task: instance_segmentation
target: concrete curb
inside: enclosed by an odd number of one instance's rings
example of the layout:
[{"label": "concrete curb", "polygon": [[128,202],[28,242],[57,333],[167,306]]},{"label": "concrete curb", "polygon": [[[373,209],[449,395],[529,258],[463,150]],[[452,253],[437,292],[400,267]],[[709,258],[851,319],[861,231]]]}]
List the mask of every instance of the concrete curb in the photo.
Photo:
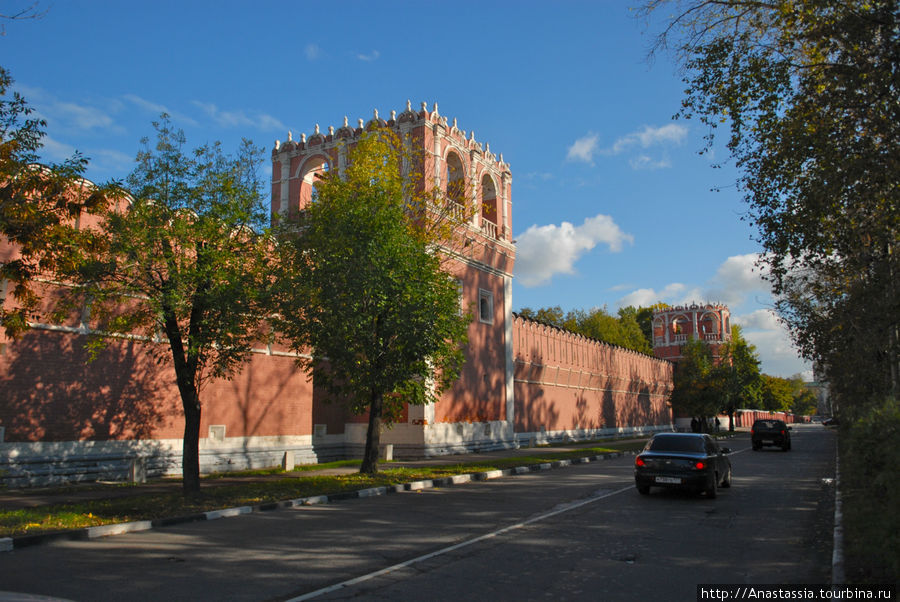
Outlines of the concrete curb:
[{"label": "concrete curb", "polygon": [[483,481],[524,474],[621,457],[628,452],[613,452],[604,454],[535,465],[529,465],[506,469],[463,474],[437,479],[426,480],[327,495],[314,496],[250,506],[229,508],[176,517],[120,523],[33,535],[0,538],[0,553],[37,545],[43,545],[58,541],[87,540],[200,521],[207,521],[253,513],[292,508],[386,495],[400,492],[445,487],[477,481]]},{"label": "concrete curb", "polygon": [[840,492],[840,480],[839,449],[836,453],[835,466],[835,500],[832,567],[832,584],[837,585],[844,584],[846,580],[844,565],[843,544],[843,531],[842,500]]}]

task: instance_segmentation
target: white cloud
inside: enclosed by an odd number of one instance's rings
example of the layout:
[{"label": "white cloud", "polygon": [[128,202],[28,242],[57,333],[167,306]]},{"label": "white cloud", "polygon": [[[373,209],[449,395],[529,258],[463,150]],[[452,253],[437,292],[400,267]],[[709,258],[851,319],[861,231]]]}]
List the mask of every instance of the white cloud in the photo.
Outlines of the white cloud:
[{"label": "white cloud", "polygon": [[172,114],[165,106],[145,99],[134,94],[125,94],[123,98],[141,109],[155,114],[166,113]]},{"label": "white cloud", "polygon": [[270,115],[262,113],[251,116],[247,115],[244,111],[228,111],[220,110],[217,105],[210,103],[205,103],[198,101],[193,101],[193,104],[201,109],[221,127],[232,128],[251,127],[268,131],[286,130],[287,128],[276,118]]},{"label": "white cloud", "polygon": [[648,149],[666,148],[679,145],[686,139],[688,132],[687,126],[672,123],[659,127],[647,126],[618,138],[609,148],[598,148],[599,135],[590,133],[576,140],[568,149],[567,160],[587,163],[593,165],[594,156],[598,154],[608,156],[630,154],[629,163],[633,170],[648,170],[670,168],[672,164],[668,156],[655,157],[648,153]]},{"label": "white cloud", "polygon": [[[761,361],[761,370],[770,375],[786,377],[799,373],[809,376],[809,364],[799,357],[786,328],[772,310],[764,307],[772,304],[769,285],[761,278],[761,269],[755,266],[759,255],[753,253],[728,257],[721,263],[712,277],[703,286],[690,286],[683,283],[671,283],[664,285],[662,289],[646,288],[636,289],[616,301],[617,308],[630,305],[646,307],[659,302],[675,305],[714,302],[725,303],[732,311],[732,322],[742,327],[745,338],[756,347]],[[742,307],[752,308],[746,313],[734,313]]]},{"label": "white cloud", "polygon": [[58,163],[64,161],[72,156],[76,150],[73,146],[58,141],[50,137],[45,135],[41,140],[42,147],[41,154],[46,161]]},{"label": "white cloud", "polygon": [[25,86],[15,87],[26,99],[34,110],[37,116],[46,120],[48,124],[48,128],[55,132],[63,132],[79,134],[99,132],[110,132],[119,134],[125,130],[114,121],[113,114],[118,107],[116,102],[105,102],[106,106],[99,106],[95,103],[80,103],[56,98],[53,94],[43,89]]},{"label": "white cloud", "polygon": [[665,302],[673,305],[685,303],[692,299],[697,299],[698,289],[689,289],[684,283],[669,283],[662,289],[658,291],[652,288],[643,288],[635,290],[621,298],[616,303],[616,307],[639,306],[647,307],[660,302]]},{"label": "white cloud", "polygon": [[171,110],[164,105],[145,99],[134,94],[126,94],[123,98],[140,109],[152,115],[154,120],[163,113],[169,115],[173,122],[176,123],[193,127],[198,127],[199,123],[192,118],[182,113]]},{"label": "white cloud", "polygon": [[633,243],[633,236],[622,231],[610,216],[601,214],[587,219],[579,227],[567,222],[542,226],[533,225],[517,238],[517,253],[516,276],[524,286],[531,287],[547,284],[555,274],[575,274],[574,265],[579,258],[599,244],[607,244],[611,252],[619,252],[625,242]]},{"label": "white cloud", "polygon": [[772,310],[764,309],[758,309],[746,314],[733,316],[733,321],[747,331],[754,330],[765,330],[772,331],[781,328],[782,326],[777,316]]},{"label": "white cloud", "polygon": [[357,58],[365,62],[371,62],[377,60],[380,56],[380,52],[377,50],[373,50],[370,54],[366,55],[367,54],[357,54]]},{"label": "white cloud", "polygon": [[681,283],[673,283],[666,285],[659,291],[651,288],[642,288],[632,292],[617,301],[616,306],[641,305],[646,306],[659,302],[675,305],[690,303],[720,302],[734,309],[755,297],[768,299],[770,295],[769,285],[762,278],[756,265],[759,255],[755,253],[730,256],[719,266],[714,275],[701,286],[696,285],[689,287]]},{"label": "white cloud", "polygon": [[105,111],[94,107],[82,105],[70,102],[56,102],[53,108],[53,112],[58,116],[65,120],[70,126],[80,130],[88,131],[96,129],[105,130],[113,129],[114,121],[110,115]]},{"label": "white cloud", "polygon": [[672,166],[671,162],[668,158],[654,159],[646,155],[641,155],[629,160],[629,165],[635,170],[650,170],[668,168]]},{"label": "white cloud", "polygon": [[99,168],[107,172],[120,174],[129,172],[134,166],[135,156],[115,150],[104,149],[100,149],[84,153],[91,159],[91,165]]},{"label": "white cloud", "polygon": [[597,134],[590,134],[576,140],[568,150],[567,156],[567,160],[583,162],[593,164],[593,154],[596,150],[599,137]]},{"label": "white cloud", "polygon": [[755,295],[767,296],[771,293],[769,285],[762,277],[764,270],[755,266],[760,256],[756,253],[730,256],[721,264],[713,277],[708,281],[705,295],[707,299],[720,301],[730,306],[737,306],[744,302],[748,297]]},{"label": "white cloud", "polygon": [[604,150],[604,153],[616,155],[636,147],[644,149],[662,145],[680,145],[686,137],[688,132],[687,128],[679,124],[668,124],[661,127],[644,126],[641,130],[630,133],[616,140],[612,147]]},{"label": "white cloud", "polygon": [[306,46],[304,51],[306,56],[307,60],[313,61],[319,58],[321,54],[321,49],[316,43],[311,43]]},{"label": "white cloud", "polygon": [[798,373],[804,373],[804,378],[811,379],[811,372],[809,364],[799,357],[786,328],[771,309],[758,309],[746,314],[732,316],[733,323],[741,326],[744,338],[750,343],[756,346],[761,362],[761,369],[765,373],[786,378]]},{"label": "white cloud", "polygon": [[554,174],[549,172],[529,172],[517,177],[519,180],[532,181],[540,181],[545,182],[554,179]]}]

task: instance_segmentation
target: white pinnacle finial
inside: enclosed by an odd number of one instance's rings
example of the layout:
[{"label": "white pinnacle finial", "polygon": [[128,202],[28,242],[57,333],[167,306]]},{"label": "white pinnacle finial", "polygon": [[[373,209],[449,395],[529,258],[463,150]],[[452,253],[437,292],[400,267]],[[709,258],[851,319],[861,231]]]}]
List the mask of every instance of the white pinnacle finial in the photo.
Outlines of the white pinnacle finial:
[{"label": "white pinnacle finial", "polygon": [[301,142],[305,143],[306,141],[306,135],[305,133],[301,133]]},{"label": "white pinnacle finial", "polygon": [[454,117],[453,122],[453,128],[457,128],[457,119],[458,118]]},{"label": "white pinnacle finial", "polygon": [[499,162],[502,163],[504,162],[503,155],[501,152],[499,155]]},{"label": "white pinnacle finial", "polygon": [[434,102],[433,107],[433,111],[436,115],[438,112],[438,103],[436,102]]},{"label": "white pinnacle finial", "polygon": [[315,125],[314,134],[317,135],[321,134],[320,133],[320,128],[318,123],[316,124]]},{"label": "white pinnacle finial", "polygon": [[377,107],[373,112],[373,119],[377,121],[379,119],[379,115]]},{"label": "white pinnacle finial", "polygon": [[329,135],[332,135],[333,137],[334,131],[334,126],[329,126],[328,131],[329,131]]},{"label": "white pinnacle finial", "polygon": [[407,98],[406,105],[406,109],[407,111],[411,111],[411,101],[408,99]]},{"label": "white pinnacle finial", "polygon": [[276,139],[275,142],[275,149],[276,151],[280,149],[280,140]]},{"label": "white pinnacle finial", "polygon": [[289,130],[288,135],[288,140],[289,142],[292,141],[292,130]]},{"label": "white pinnacle finial", "polygon": [[427,112],[427,103],[428,102],[424,101],[421,103],[421,107],[422,111]]},{"label": "white pinnacle finial", "polygon": [[394,121],[396,120],[396,110],[391,110],[390,116],[391,114],[391,120]]},{"label": "white pinnacle finial", "polygon": [[489,143],[486,143],[486,153],[490,153],[490,147]]},{"label": "white pinnacle finial", "polygon": [[470,133],[470,140],[474,141],[475,140],[475,136],[474,131],[473,129]]},{"label": "white pinnacle finial", "polygon": [[343,121],[343,127],[348,127],[348,118],[345,114]]},{"label": "white pinnacle finial", "polygon": [[359,128],[363,128],[364,122],[362,118],[359,118],[358,121],[358,126]]}]

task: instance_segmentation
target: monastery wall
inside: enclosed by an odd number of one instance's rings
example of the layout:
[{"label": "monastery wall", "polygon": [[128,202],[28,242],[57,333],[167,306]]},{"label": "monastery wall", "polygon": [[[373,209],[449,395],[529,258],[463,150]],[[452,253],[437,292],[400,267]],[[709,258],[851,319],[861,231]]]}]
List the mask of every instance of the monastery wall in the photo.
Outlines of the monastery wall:
[{"label": "monastery wall", "polygon": [[529,433],[537,439],[579,438],[672,429],[672,417],[668,399],[672,389],[673,365],[669,362],[585,337],[558,328],[515,316],[513,331],[515,370],[515,430],[519,437]]}]

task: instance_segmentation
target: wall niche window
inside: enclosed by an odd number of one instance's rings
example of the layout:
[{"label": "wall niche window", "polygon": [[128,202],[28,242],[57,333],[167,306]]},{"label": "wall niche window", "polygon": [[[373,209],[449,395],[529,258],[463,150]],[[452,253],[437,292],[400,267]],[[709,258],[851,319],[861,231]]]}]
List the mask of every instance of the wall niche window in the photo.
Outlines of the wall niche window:
[{"label": "wall niche window", "polygon": [[479,319],[481,323],[493,324],[494,320],[493,299],[493,294],[489,291],[479,289],[479,302],[478,306],[479,310]]}]

